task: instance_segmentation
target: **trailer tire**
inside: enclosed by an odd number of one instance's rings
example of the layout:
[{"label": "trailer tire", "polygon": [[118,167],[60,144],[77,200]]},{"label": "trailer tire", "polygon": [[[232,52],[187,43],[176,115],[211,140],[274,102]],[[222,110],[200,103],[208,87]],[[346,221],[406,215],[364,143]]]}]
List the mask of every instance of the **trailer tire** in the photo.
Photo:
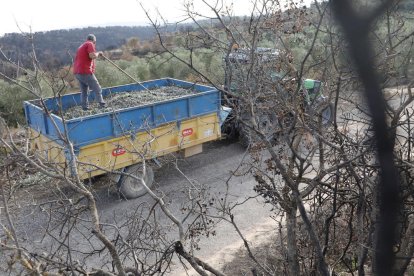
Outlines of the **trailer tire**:
[{"label": "trailer tire", "polygon": [[[121,196],[127,199],[133,199],[141,196],[147,193],[147,190],[141,182],[141,181],[132,177],[126,175],[122,175],[122,176],[118,183],[118,189]],[[142,163],[138,163],[125,168],[124,172],[128,174],[136,175],[140,179],[143,175],[143,168]],[[147,187],[150,188],[152,187],[154,180],[154,173],[152,168],[147,165],[146,168],[146,173],[143,179]]]}]

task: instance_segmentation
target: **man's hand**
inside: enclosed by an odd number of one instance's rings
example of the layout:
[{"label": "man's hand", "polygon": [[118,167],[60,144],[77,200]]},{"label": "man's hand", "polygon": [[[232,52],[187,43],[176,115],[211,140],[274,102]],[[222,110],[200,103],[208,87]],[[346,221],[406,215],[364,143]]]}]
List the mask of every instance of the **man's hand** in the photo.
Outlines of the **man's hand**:
[{"label": "man's hand", "polygon": [[105,57],[103,53],[103,51],[102,53],[101,51],[97,53],[98,57],[101,59],[105,59]]},{"label": "man's hand", "polygon": [[93,52],[89,53],[89,57],[92,59],[95,59],[99,57],[103,57],[103,52],[99,51],[100,52]]}]

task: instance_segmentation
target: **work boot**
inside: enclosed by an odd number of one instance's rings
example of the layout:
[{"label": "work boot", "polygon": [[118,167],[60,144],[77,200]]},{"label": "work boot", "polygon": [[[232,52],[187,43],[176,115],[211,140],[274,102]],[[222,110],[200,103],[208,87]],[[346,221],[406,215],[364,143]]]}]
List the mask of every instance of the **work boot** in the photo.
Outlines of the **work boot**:
[{"label": "work boot", "polygon": [[84,106],[86,107],[82,107],[82,110],[86,111],[90,110],[90,107],[88,106]]},{"label": "work boot", "polygon": [[99,103],[100,107],[101,108],[107,107],[105,106],[107,105],[106,102]]}]

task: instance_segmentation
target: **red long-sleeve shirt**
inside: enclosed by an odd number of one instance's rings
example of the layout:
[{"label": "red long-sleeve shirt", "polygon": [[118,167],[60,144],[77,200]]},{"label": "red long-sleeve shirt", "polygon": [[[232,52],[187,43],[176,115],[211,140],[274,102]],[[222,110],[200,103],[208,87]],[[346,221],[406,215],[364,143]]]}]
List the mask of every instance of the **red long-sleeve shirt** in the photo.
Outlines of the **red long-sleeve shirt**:
[{"label": "red long-sleeve shirt", "polygon": [[86,41],[78,48],[75,59],[73,69],[74,74],[91,74],[95,72],[95,61],[89,57],[89,54],[92,53],[96,52],[95,46],[93,42],[91,41]]}]

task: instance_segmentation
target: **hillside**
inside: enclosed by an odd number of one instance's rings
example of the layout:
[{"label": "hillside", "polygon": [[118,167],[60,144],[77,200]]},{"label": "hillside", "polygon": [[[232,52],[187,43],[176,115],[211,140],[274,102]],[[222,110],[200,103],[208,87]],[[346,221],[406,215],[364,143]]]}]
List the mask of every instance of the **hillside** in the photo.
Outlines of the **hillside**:
[{"label": "hillside", "polygon": [[36,51],[37,58],[41,63],[50,68],[55,68],[71,63],[71,58],[75,53],[77,48],[85,39],[88,33],[92,33],[96,35],[97,39],[97,50],[108,50],[117,48],[125,44],[128,38],[135,37],[142,41],[151,39],[154,35],[154,31],[152,27],[148,26],[139,26],[133,27],[118,26],[114,27],[91,27],[79,29],[59,30],[44,32],[37,32],[32,35],[33,39],[20,33],[13,33],[7,34],[0,38],[0,49],[5,53],[7,57],[14,61],[18,60],[27,66],[31,62],[29,53],[32,51],[32,40]]}]

